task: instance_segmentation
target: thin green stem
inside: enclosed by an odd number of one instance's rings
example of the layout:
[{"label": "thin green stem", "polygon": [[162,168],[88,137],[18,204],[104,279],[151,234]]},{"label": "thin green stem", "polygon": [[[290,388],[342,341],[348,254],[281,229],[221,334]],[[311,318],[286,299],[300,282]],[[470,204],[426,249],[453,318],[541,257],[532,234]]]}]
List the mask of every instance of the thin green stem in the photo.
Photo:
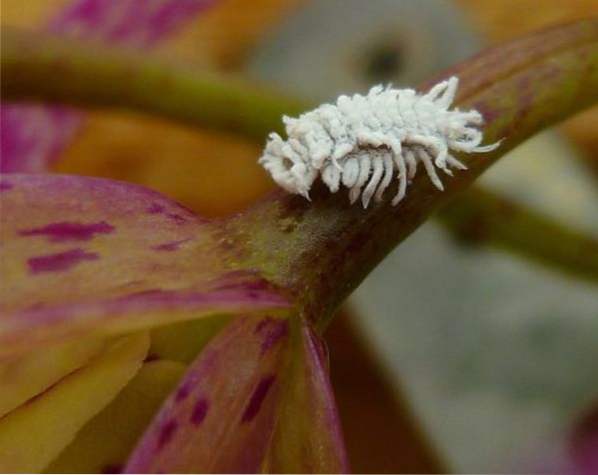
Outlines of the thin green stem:
[{"label": "thin green stem", "polygon": [[569,229],[555,222],[548,217],[511,201],[495,193],[474,186],[454,198],[438,215],[440,220],[458,240],[475,245],[488,245],[507,250],[537,262],[548,267],[579,278],[583,278],[593,282],[598,282],[598,241],[581,232]]},{"label": "thin green stem", "polygon": [[271,90],[248,85],[229,76],[219,75],[181,64],[170,64],[133,51],[125,51],[93,43],[75,42],[43,33],[34,33],[3,26],[1,46],[1,66],[2,70],[1,93],[4,101],[25,101],[59,103],[94,108],[118,108],[156,114],[192,124],[227,130],[262,141],[271,130],[282,129],[281,114],[296,114],[304,110],[305,103],[274,94]]}]

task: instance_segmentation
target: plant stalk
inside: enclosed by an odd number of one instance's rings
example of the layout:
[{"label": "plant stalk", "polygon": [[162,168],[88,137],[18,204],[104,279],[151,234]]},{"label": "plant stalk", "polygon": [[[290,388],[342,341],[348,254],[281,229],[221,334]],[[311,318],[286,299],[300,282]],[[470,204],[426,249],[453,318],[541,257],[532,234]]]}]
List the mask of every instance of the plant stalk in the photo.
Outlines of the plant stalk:
[{"label": "plant stalk", "polygon": [[29,32],[9,27],[1,27],[1,63],[2,71],[1,92],[3,101],[60,103],[89,108],[105,108],[138,111],[160,115],[190,124],[222,129],[261,141],[273,128],[282,132],[281,114],[297,114],[304,110],[306,103],[273,93],[270,88],[253,86],[229,76],[215,74],[179,63],[160,61],[133,50],[119,49],[92,42],[70,40],[45,33]]},{"label": "plant stalk", "polygon": [[485,52],[436,78],[431,84],[454,74],[459,75],[461,87],[455,104],[462,109],[474,108],[483,113],[485,120],[484,134],[487,144],[503,139],[502,145],[496,151],[481,155],[458,156],[469,168],[445,182],[445,192],[439,192],[429,182],[424,174],[417,175],[405,199],[396,208],[389,205],[387,195],[385,201],[366,210],[350,205],[344,193],[329,194],[321,187],[315,192],[311,203],[300,197],[280,193],[268,198],[230,223],[230,230],[236,233],[238,242],[249,243],[248,261],[267,267],[273,280],[291,290],[306,314],[324,326],[336,308],[395,246],[408,236],[433,213],[470,185],[478,176],[500,157],[537,132],[598,101],[598,19],[583,21],[544,31]]},{"label": "plant stalk", "polygon": [[598,283],[598,240],[578,231],[569,229],[542,214],[526,208],[493,192],[474,185],[458,196],[438,213],[439,220],[457,240],[474,246],[487,245],[506,250],[573,277],[584,279],[594,283]]}]

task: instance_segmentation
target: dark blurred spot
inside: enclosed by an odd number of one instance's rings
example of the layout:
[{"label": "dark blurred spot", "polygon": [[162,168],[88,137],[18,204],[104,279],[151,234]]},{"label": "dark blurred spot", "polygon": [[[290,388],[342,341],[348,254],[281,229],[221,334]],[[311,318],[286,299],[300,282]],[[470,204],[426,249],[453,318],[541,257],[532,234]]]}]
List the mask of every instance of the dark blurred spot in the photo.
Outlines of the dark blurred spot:
[{"label": "dark blurred spot", "polygon": [[34,236],[47,236],[50,242],[81,241],[87,241],[92,239],[97,234],[108,234],[113,232],[115,228],[111,225],[104,221],[95,223],[63,222],[52,223],[42,227],[24,230],[19,231],[19,235],[27,237]]},{"label": "dark blurred spot", "polygon": [[27,261],[28,266],[31,273],[36,274],[44,272],[55,272],[67,270],[79,263],[85,261],[97,260],[100,256],[96,253],[90,253],[78,248],[59,253],[46,255],[30,258]]},{"label": "dark blurred spot", "polygon": [[208,411],[209,405],[207,399],[202,398],[197,401],[194,407],[191,416],[191,422],[195,425],[200,425],[206,417]]},{"label": "dark blurred spot", "polygon": [[169,420],[163,425],[160,431],[158,439],[158,449],[163,448],[172,438],[178,427],[178,423],[174,420]]},{"label": "dark blurred spot", "polygon": [[107,464],[102,468],[101,473],[106,474],[115,474],[122,473],[124,467],[120,464]]},{"label": "dark blurred spot", "polygon": [[259,383],[253,393],[248,403],[242,416],[241,423],[251,422],[258,413],[264,400],[276,378],[275,375],[270,375],[263,378]]},{"label": "dark blurred spot", "polygon": [[401,72],[404,66],[404,54],[401,46],[397,43],[385,43],[377,45],[368,52],[365,63],[364,73],[368,81],[375,82],[384,82],[396,78]]},{"label": "dark blurred spot", "polygon": [[175,400],[176,402],[180,402],[186,399],[189,395],[191,393],[192,387],[189,381],[183,383],[178,389],[175,394]]}]

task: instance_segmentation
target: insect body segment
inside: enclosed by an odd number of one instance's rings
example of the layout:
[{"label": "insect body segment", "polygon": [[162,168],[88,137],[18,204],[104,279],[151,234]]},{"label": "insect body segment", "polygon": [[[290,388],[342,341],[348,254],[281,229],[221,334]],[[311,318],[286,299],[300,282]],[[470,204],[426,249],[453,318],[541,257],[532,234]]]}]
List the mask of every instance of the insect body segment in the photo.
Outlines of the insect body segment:
[{"label": "insect body segment", "polygon": [[484,122],[478,111],[449,110],[458,86],[458,77],[453,77],[436,85],[428,93],[421,95],[410,89],[394,89],[375,85],[367,95],[339,96],[335,105],[325,104],[296,118],[283,117],[288,138],[285,142],[276,132],[270,135],[263,154],[259,161],[281,187],[290,192],[300,194],[309,199],[309,191],[313,183],[319,176],[333,194],[342,185],[349,189],[349,199],[352,204],[360,197],[365,209],[372,200],[381,201],[384,192],[391,184],[396,174],[398,180],[397,192],[392,201],[394,206],[404,198],[408,185],[417,173],[418,164],[422,164],[431,181],[439,190],[444,190],[437,169],[452,176],[452,169],[463,170],[467,167],[452,155],[451,151],[470,152],[488,152],[498,147],[500,143],[480,147],[484,134],[478,129]]}]

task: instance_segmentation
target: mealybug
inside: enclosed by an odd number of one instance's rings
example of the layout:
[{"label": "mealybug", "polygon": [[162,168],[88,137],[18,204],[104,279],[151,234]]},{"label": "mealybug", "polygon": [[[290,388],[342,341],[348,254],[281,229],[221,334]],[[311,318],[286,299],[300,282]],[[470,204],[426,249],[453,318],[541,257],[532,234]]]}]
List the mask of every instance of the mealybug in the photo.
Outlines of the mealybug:
[{"label": "mealybug", "polygon": [[426,94],[417,94],[415,90],[374,86],[367,95],[339,96],[335,105],[325,104],[296,118],[283,117],[288,138],[285,142],[277,133],[271,133],[264,152],[259,161],[281,187],[289,192],[300,194],[309,199],[309,190],[319,175],[332,193],[338,191],[341,183],[349,189],[349,197],[352,204],[360,197],[365,209],[373,197],[380,202],[383,193],[390,184],[396,171],[398,182],[398,190],[391,204],[396,205],[404,198],[408,184],[415,175],[418,163],[422,163],[431,181],[440,190],[444,190],[436,168],[452,176],[451,168],[464,170],[466,166],[450,154],[450,150],[465,152],[488,152],[498,147],[500,142],[480,147],[483,137],[482,132],[476,128],[483,124],[483,116],[477,111],[449,110],[458,86],[458,77],[453,77],[436,85]]}]

